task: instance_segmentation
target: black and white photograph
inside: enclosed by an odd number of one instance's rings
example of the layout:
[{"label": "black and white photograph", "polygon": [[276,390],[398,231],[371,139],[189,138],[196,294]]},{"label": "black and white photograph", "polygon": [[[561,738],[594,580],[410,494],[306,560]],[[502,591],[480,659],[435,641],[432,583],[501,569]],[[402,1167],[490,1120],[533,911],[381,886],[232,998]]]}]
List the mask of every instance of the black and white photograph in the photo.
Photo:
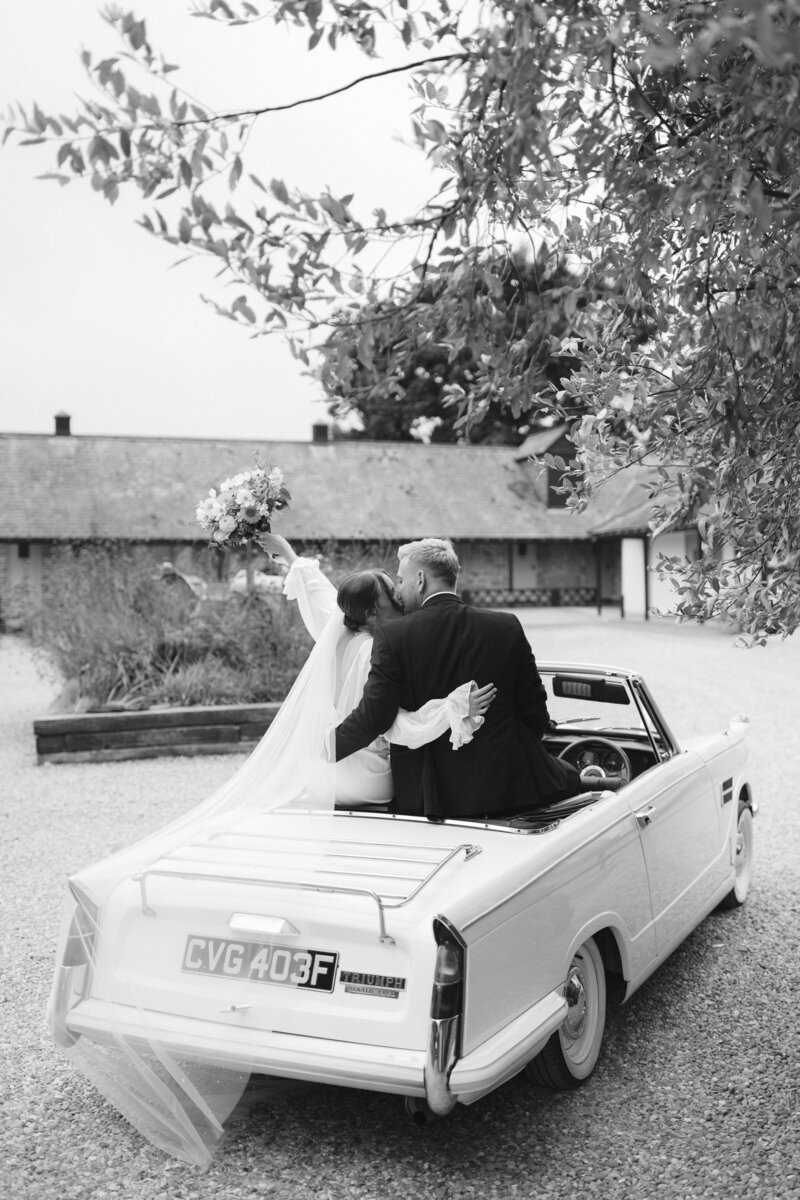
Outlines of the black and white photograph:
[{"label": "black and white photograph", "polygon": [[792,773],[800,751],[800,9],[795,0],[141,0],[140,6],[52,0],[8,9],[0,52],[0,720],[4,1191],[21,1200],[573,1200],[800,1200],[800,815]]}]

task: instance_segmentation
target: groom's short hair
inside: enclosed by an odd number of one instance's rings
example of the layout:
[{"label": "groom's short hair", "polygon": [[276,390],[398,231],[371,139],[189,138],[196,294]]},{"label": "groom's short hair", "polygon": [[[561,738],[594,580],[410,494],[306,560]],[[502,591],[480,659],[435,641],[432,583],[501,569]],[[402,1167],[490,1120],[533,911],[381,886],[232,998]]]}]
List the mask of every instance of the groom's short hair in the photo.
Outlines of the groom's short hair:
[{"label": "groom's short hair", "polygon": [[398,559],[409,558],[427,570],[449,587],[455,587],[460,568],[460,564],[452,543],[449,539],[433,538],[425,538],[399,546]]}]

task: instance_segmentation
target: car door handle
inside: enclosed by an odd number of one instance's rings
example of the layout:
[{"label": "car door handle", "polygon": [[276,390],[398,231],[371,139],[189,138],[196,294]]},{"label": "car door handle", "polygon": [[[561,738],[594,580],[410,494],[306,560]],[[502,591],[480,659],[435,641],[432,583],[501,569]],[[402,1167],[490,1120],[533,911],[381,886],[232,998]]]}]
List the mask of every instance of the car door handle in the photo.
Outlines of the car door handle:
[{"label": "car door handle", "polygon": [[651,804],[646,808],[635,813],[637,822],[640,828],[646,828],[651,822],[652,818],[656,811],[655,806]]}]

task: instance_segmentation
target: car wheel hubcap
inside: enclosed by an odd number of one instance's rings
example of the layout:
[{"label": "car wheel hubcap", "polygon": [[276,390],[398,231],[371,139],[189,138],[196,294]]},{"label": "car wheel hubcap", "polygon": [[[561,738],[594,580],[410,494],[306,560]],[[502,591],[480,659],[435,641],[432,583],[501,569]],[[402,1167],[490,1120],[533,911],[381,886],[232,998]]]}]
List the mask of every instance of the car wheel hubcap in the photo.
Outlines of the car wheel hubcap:
[{"label": "car wheel hubcap", "polygon": [[582,974],[579,970],[573,969],[567,979],[565,990],[565,996],[568,1006],[568,1012],[562,1028],[567,1036],[572,1039],[578,1039],[583,1031],[586,1019],[587,1007],[586,987]]}]

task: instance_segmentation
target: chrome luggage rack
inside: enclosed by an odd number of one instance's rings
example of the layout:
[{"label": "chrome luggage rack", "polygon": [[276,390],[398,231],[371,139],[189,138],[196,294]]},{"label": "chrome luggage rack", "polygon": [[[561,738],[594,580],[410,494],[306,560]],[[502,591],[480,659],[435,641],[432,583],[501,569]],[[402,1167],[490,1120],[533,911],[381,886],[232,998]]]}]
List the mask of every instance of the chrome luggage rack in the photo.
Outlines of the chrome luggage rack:
[{"label": "chrome luggage rack", "polygon": [[[148,896],[148,881],[154,878],[165,878],[365,897],[377,906],[380,943],[394,945],[396,940],[386,930],[386,911],[409,904],[434,877],[461,854],[466,862],[481,853],[481,846],[463,843],[448,848],[414,843],[402,843],[228,830],[213,833],[205,839],[178,847],[131,877],[139,886],[142,913],[147,916],[158,916]],[[314,873],[332,882],[280,877],[290,870],[298,870],[298,864],[285,862],[289,857],[319,854],[330,863]],[[248,866],[248,858],[273,859],[270,865],[277,869],[277,878],[264,874],[239,874],[236,869]],[[349,886],[335,882],[335,876],[380,878],[386,887]],[[206,864],[221,859],[232,867],[230,871],[203,869]],[[386,871],[386,860],[397,873]],[[368,868],[381,859],[384,866]]]}]

